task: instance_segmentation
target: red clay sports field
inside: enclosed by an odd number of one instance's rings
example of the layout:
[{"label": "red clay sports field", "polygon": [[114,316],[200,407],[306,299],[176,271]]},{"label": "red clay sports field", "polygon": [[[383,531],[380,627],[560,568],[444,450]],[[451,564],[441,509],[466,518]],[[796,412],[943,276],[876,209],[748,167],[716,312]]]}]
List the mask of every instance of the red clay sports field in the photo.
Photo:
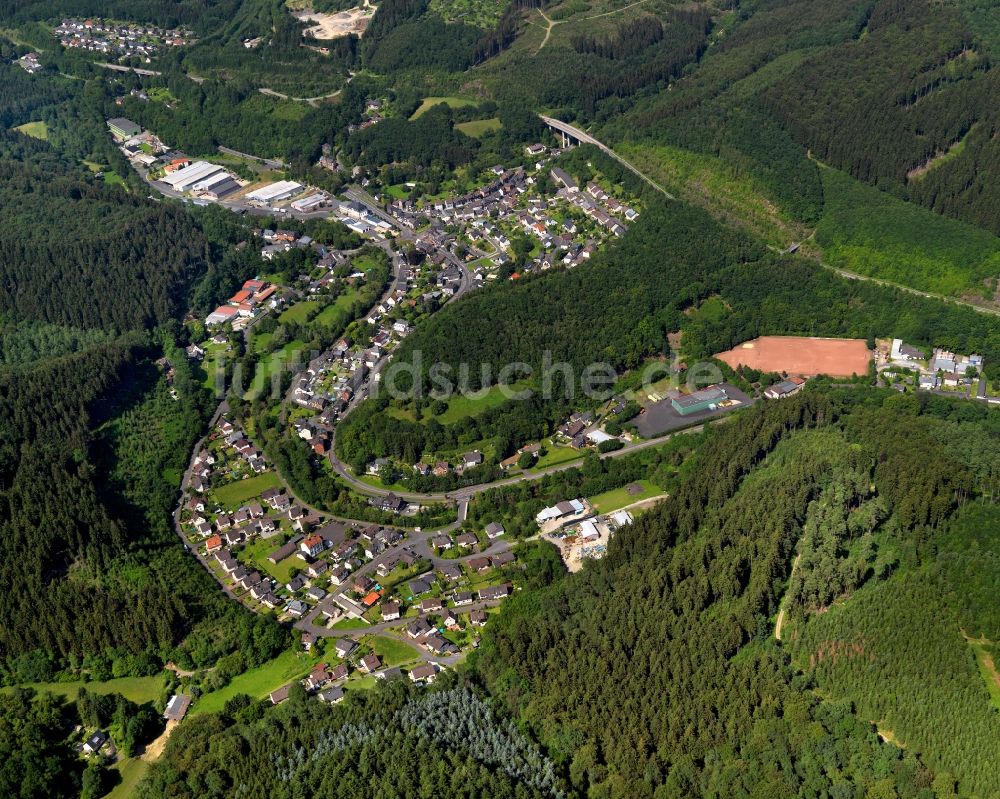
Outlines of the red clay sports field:
[{"label": "red clay sports field", "polygon": [[835,377],[848,377],[867,373],[872,354],[864,340],[827,338],[772,336],[765,336],[744,343],[730,350],[715,356],[733,368],[742,365],[764,372],[774,372],[807,377],[823,374]]}]

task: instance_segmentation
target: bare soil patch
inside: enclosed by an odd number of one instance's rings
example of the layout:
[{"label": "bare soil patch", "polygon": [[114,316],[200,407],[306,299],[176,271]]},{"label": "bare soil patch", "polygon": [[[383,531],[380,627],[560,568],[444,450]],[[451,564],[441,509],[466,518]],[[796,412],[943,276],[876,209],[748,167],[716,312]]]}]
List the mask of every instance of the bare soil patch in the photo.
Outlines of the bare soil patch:
[{"label": "bare soil patch", "polygon": [[782,373],[807,377],[824,374],[834,377],[847,377],[866,374],[872,356],[864,340],[803,337],[765,336],[744,343],[715,356],[734,368],[743,365],[760,371]]},{"label": "bare soil patch", "polygon": [[375,11],[375,7],[366,5],[334,13],[320,13],[312,11],[297,12],[293,15],[300,21],[314,24],[304,31],[305,35],[317,40],[330,40],[354,34],[361,36],[366,29]]}]

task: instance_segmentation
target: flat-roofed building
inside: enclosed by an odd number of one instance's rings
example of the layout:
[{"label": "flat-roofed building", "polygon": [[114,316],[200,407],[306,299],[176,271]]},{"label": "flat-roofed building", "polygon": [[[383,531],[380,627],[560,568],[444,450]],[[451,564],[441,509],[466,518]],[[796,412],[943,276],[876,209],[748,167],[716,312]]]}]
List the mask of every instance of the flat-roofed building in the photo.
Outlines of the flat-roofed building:
[{"label": "flat-roofed building", "polygon": [[192,191],[210,199],[219,199],[232,193],[240,188],[239,183],[234,179],[232,175],[225,171],[220,171],[197,183],[192,186]]},{"label": "flat-roofed building", "polygon": [[725,390],[717,386],[712,386],[687,394],[680,394],[671,398],[671,403],[675,410],[682,415],[687,415],[698,412],[711,409],[719,403],[725,401],[727,397]]},{"label": "flat-roofed building", "polygon": [[307,213],[316,210],[328,202],[329,198],[327,194],[323,192],[316,192],[298,200],[292,202],[291,207],[295,210],[303,213]]},{"label": "flat-roofed building", "polygon": [[303,186],[297,182],[291,181],[279,181],[262,187],[246,195],[246,201],[257,202],[265,205],[269,205],[292,196],[302,190]]},{"label": "flat-roofed building", "polygon": [[195,185],[219,173],[224,171],[222,167],[208,162],[199,161],[163,177],[162,182],[181,192],[186,191]]},{"label": "flat-roofed building", "polygon": [[119,117],[107,120],[107,124],[111,132],[117,139],[126,140],[138,135],[143,130],[140,126],[128,119]]}]

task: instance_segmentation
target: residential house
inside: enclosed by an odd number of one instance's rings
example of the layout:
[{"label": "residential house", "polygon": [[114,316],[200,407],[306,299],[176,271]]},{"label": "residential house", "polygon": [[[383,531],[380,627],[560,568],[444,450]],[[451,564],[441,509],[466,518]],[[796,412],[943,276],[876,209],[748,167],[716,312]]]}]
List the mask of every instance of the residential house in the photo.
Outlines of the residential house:
[{"label": "residential house", "polygon": [[287,700],[289,696],[292,684],[288,684],[272,692],[269,696],[269,698],[273,705],[278,705]]},{"label": "residential house", "polygon": [[261,598],[260,603],[273,610],[280,605],[281,601],[277,596],[270,592],[269,592]]},{"label": "residential house", "polygon": [[430,598],[421,601],[419,606],[422,613],[429,613],[439,611],[443,606],[441,598]]},{"label": "residential house", "polygon": [[316,557],[323,552],[326,547],[324,539],[318,535],[314,534],[304,538],[300,545],[300,549],[311,557]]},{"label": "residential house", "polygon": [[437,675],[437,668],[432,664],[422,664],[410,670],[409,675],[409,679],[415,683],[433,683]]},{"label": "residential house", "polygon": [[456,646],[438,634],[433,633],[424,638],[421,643],[431,652],[437,655],[442,655],[452,653],[458,650]]},{"label": "residential house", "polygon": [[433,631],[434,628],[423,618],[418,618],[406,626],[406,634],[412,639],[421,638]]},{"label": "residential house", "polygon": [[304,615],[308,612],[309,606],[305,603],[299,600],[293,600],[286,606],[286,611],[291,615],[298,618]]},{"label": "residential house", "polygon": [[308,691],[314,691],[319,688],[327,682],[329,678],[326,663],[320,663],[315,666],[305,679],[305,686]]},{"label": "residential house", "polygon": [[485,557],[470,558],[466,563],[469,570],[480,573],[484,573],[490,570],[491,566],[489,558]]},{"label": "residential house", "polygon": [[329,704],[336,704],[344,700],[345,696],[344,690],[338,686],[333,686],[319,693],[318,698],[322,701]]},{"label": "residential house", "polygon": [[95,754],[105,747],[110,739],[108,734],[102,730],[98,730],[88,737],[84,743],[82,748],[84,753],[89,754]]},{"label": "residential house", "polygon": [[329,570],[329,565],[325,560],[320,560],[306,566],[305,572],[308,577],[312,579],[319,578]]},{"label": "residential house", "polygon": [[478,538],[474,533],[466,532],[457,536],[456,540],[456,544],[461,547],[468,548],[475,548],[478,544]]},{"label": "residential house", "polygon": [[494,600],[506,597],[510,594],[511,586],[508,582],[500,585],[483,588],[479,592],[480,599],[485,601]]},{"label": "residential house", "polygon": [[790,377],[771,386],[764,391],[764,396],[769,399],[779,399],[793,396],[802,390],[806,381],[800,377]]},{"label": "residential house", "polygon": [[271,593],[271,589],[269,583],[265,581],[266,582],[261,582],[251,588],[250,593],[253,598],[258,601],[262,601],[264,597]]},{"label": "residential house", "polygon": [[342,565],[331,572],[330,579],[331,584],[338,586],[344,584],[349,577],[351,571]]},{"label": "residential house", "polygon": [[350,639],[338,639],[335,643],[335,649],[339,657],[345,660],[358,646],[356,642]]}]

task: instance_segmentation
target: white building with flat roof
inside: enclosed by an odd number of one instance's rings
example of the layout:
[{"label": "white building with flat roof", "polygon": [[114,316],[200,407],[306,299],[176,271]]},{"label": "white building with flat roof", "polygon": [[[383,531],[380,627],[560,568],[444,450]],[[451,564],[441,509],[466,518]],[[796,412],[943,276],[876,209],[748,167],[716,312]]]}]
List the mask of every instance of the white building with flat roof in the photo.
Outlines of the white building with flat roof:
[{"label": "white building with flat roof", "polygon": [[196,184],[224,171],[222,167],[208,162],[199,161],[163,177],[162,182],[181,192],[186,191]]},{"label": "white building with flat roof", "polygon": [[292,196],[303,189],[302,185],[293,181],[279,181],[267,185],[247,194],[245,199],[252,202],[258,202],[267,205],[274,203]]},{"label": "white building with flat roof", "polygon": [[324,192],[316,192],[308,196],[292,202],[291,206],[294,210],[305,213],[313,211],[325,204],[329,199],[328,195]]}]

